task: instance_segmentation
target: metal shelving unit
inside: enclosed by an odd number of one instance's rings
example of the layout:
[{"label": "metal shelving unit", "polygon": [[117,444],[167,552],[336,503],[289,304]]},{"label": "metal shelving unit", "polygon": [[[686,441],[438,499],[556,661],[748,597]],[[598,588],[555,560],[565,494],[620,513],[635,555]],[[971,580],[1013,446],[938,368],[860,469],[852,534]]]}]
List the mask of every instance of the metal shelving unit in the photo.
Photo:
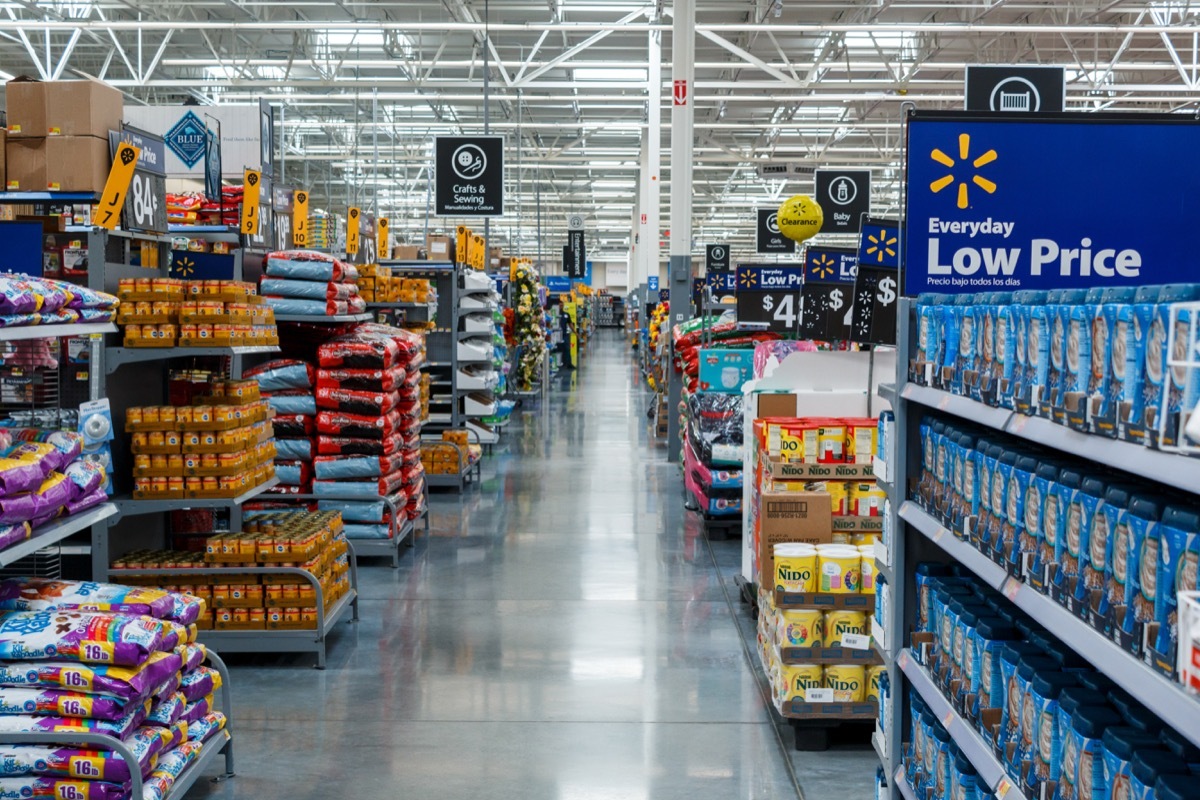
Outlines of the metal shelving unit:
[{"label": "metal shelving unit", "polygon": [[237,566],[188,569],[120,570],[116,576],[145,577],[180,576],[263,575],[285,575],[305,578],[313,586],[316,596],[317,621],[314,628],[277,630],[200,630],[199,635],[200,642],[221,652],[258,653],[295,652],[311,652],[317,655],[317,669],[325,669],[327,639],[334,626],[350,612],[350,622],[359,621],[358,602],[358,579],[354,544],[348,539],[351,590],[326,610],[324,600],[324,593],[316,576],[305,570],[293,567]]},{"label": "metal shelving unit", "polygon": [[369,322],[373,316],[369,313],[326,316],[319,316],[280,314],[275,315],[276,322],[309,323],[321,324],[326,323],[342,323]]},{"label": "metal shelving unit", "polygon": [[87,529],[100,522],[117,514],[119,510],[115,504],[108,502],[63,519],[54,521],[34,529],[30,538],[15,544],[0,551],[0,567],[7,566],[20,559],[33,554],[44,548],[58,543],[76,533]]},{"label": "metal shelving unit", "polygon": [[0,329],[0,341],[19,341],[46,338],[62,338],[100,334],[116,333],[117,329],[113,323],[78,323],[74,324],[45,325],[4,328]]},{"label": "metal shelving unit", "polygon": [[107,348],[105,365],[107,374],[111,374],[125,364],[193,357],[222,357],[239,355],[268,354],[281,352],[279,346],[229,346],[227,347],[197,347],[141,348],[113,347]]}]

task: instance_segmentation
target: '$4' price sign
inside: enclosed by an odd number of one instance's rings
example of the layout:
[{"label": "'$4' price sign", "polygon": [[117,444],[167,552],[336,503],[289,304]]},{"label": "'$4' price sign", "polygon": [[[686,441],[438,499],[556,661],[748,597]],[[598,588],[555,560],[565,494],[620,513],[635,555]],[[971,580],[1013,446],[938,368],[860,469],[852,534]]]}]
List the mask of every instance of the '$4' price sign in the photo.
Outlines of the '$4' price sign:
[{"label": "'$4' price sign", "polygon": [[751,291],[739,290],[737,297],[737,315],[740,323],[765,323],[769,330],[781,333],[795,333],[801,314],[801,301],[799,289],[779,289],[770,291]]}]

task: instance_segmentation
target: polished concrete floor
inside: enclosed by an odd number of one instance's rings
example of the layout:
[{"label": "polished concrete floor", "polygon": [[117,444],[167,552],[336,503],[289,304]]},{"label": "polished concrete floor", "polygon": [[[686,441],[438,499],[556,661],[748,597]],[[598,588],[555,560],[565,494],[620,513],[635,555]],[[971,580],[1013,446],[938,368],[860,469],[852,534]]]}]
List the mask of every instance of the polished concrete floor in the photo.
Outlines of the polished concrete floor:
[{"label": "polished concrete floor", "polygon": [[679,472],[649,436],[646,412],[651,398],[639,384],[624,342],[612,331],[602,333],[580,370],[556,376],[544,398],[524,403],[493,456],[485,460],[483,484],[465,493],[433,496],[431,536],[420,536],[397,571],[381,565],[360,568],[361,622],[339,626],[330,643],[328,670],[313,670],[311,657],[232,657],[237,777],[225,783],[198,785],[187,797],[252,800],[327,798],[461,798],[541,800],[669,800],[676,798],[871,798],[876,759],[863,745],[816,754],[793,753],[790,728],[773,723],[761,673],[746,647],[754,625],[733,584],[740,558],[739,541],[708,543],[682,505]]}]

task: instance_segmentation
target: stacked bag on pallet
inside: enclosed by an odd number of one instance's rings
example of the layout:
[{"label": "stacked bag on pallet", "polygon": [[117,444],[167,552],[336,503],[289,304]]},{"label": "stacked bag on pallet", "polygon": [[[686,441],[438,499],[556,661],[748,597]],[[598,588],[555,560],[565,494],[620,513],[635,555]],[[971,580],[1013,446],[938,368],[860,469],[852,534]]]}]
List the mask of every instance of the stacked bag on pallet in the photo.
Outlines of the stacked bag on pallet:
[{"label": "stacked bag on pallet", "polygon": [[420,334],[384,325],[364,324],[319,346],[317,354],[316,407],[317,454],[313,464],[313,494],[331,498],[318,501],[319,510],[340,511],[345,519],[347,538],[391,538],[393,530],[390,508],[381,498],[391,497],[410,520],[420,516],[424,499],[424,474],[420,450],[421,415],[420,368],[425,359],[424,340]]},{"label": "stacked bag on pallet", "polygon": [[83,436],[75,432],[36,428],[0,428],[0,550],[29,538],[33,529],[60,517],[81,512],[107,500],[105,470],[99,463],[83,456]]},{"label": "stacked bag on pallet", "polygon": [[315,425],[317,410],[315,393],[316,371],[313,366],[303,361],[291,359],[276,359],[245,371],[244,377],[257,381],[261,392],[275,412],[273,423],[276,440],[275,474],[280,483],[269,492],[276,494],[308,494],[312,491],[313,461],[316,454]]},{"label": "stacked bag on pallet", "polygon": [[[106,735],[124,743],[134,753],[144,788],[141,800],[162,800],[205,747],[222,747],[227,739],[225,715],[215,710],[214,693],[223,685],[220,672],[203,666],[208,652],[195,642],[196,620],[204,610],[205,602],[193,596],[113,584],[24,578],[0,581],[0,733],[63,733],[64,739],[83,733]],[[0,746],[0,797],[49,797],[88,800],[123,800],[131,796],[132,766],[114,751],[64,744]]]},{"label": "stacked bag on pallet", "polygon": [[319,317],[364,313],[367,304],[359,295],[355,282],[359,276],[355,267],[325,254],[306,250],[271,252],[266,259],[265,274],[260,285],[260,293],[277,314]]},{"label": "stacked bag on pallet", "polygon": [[740,516],[743,480],[743,408],[741,395],[714,393],[691,394],[686,401],[686,435],[683,442],[685,484],[704,513],[714,517]]}]

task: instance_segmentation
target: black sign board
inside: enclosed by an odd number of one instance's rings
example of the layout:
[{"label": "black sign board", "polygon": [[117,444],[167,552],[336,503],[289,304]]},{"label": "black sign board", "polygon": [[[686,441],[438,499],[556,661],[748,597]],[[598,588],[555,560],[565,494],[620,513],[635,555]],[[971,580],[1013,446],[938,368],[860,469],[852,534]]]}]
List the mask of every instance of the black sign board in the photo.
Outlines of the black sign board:
[{"label": "black sign board", "polygon": [[695,308],[700,309],[704,301],[704,290],[707,284],[705,278],[692,278],[692,301]]},{"label": "black sign board", "polygon": [[757,209],[757,242],[756,253],[786,253],[790,254],[795,252],[795,242],[782,234],[778,226],[778,213],[776,209]]},{"label": "black sign board", "polygon": [[572,278],[581,279],[585,277],[586,269],[586,244],[583,230],[569,230],[568,235],[568,244],[564,249],[564,273]]},{"label": "black sign board", "polygon": [[470,137],[438,137],[436,141],[435,214],[439,216],[460,217],[491,217],[504,215],[504,144],[501,136],[474,136]]},{"label": "black sign board", "polygon": [[870,212],[871,174],[869,170],[818,170],[815,177],[816,199],[824,213],[824,222],[821,229],[821,233],[858,233],[862,216]]},{"label": "black sign board", "polygon": [[706,259],[705,263],[707,273],[722,272],[729,272],[731,263],[728,245],[722,244],[711,244],[706,246]]},{"label": "black sign board", "polygon": [[796,333],[801,311],[804,269],[801,264],[784,263],[780,264],[738,264],[736,272],[737,291],[736,296],[738,323],[765,323],[769,330],[788,335]]},{"label": "black sign board", "polygon": [[168,233],[168,217],[166,205],[166,175],[165,165],[166,149],[163,137],[129,126],[122,126],[121,132],[109,131],[110,154],[115,155],[121,142],[127,142],[139,148],[140,152],[122,210],[122,226],[128,230],[159,233]]},{"label": "black sign board", "polygon": [[259,104],[260,134],[260,154],[261,172],[266,177],[274,177],[273,165],[274,149],[274,123],[272,107],[268,101],[260,99]]},{"label": "black sign board", "polygon": [[992,66],[968,65],[966,69],[965,108],[969,111],[989,111],[1015,113],[1063,112],[1065,103],[1065,69],[1059,66],[1019,65]]},{"label": "black sign board", "polygon": [[205,187],[205,195],[214,202],[222,202],[222,160],[219,123],[216,131],[206,127],[204,159]]},{"label": "black sign board", "polygon": [[857,251],[853,249],[822,248],[809,246],[805,258],[802,312],[799,330],[800,337],[828,341],[844,341],[850,339],[855,277],[857,273]]},{"label": "black sign board", "polygon": [[[272,186],[269,201],[272,209],[274,221],[273,232],[275,242],[274,247],[278,250],[289,250],[294,248],[292,223],[295,187],[276,185]],[[263,203],[267,203],[267,198],[263,196]]]},{"label": "black sign board", "polygon": [[893,345],[897,342],[897,321],[899,281],[900,226],[898,221],[868,218],[863,221],[858,258],[859,264],[855,290],[854,313],[852,321],[852,340],[862,343]]}]

